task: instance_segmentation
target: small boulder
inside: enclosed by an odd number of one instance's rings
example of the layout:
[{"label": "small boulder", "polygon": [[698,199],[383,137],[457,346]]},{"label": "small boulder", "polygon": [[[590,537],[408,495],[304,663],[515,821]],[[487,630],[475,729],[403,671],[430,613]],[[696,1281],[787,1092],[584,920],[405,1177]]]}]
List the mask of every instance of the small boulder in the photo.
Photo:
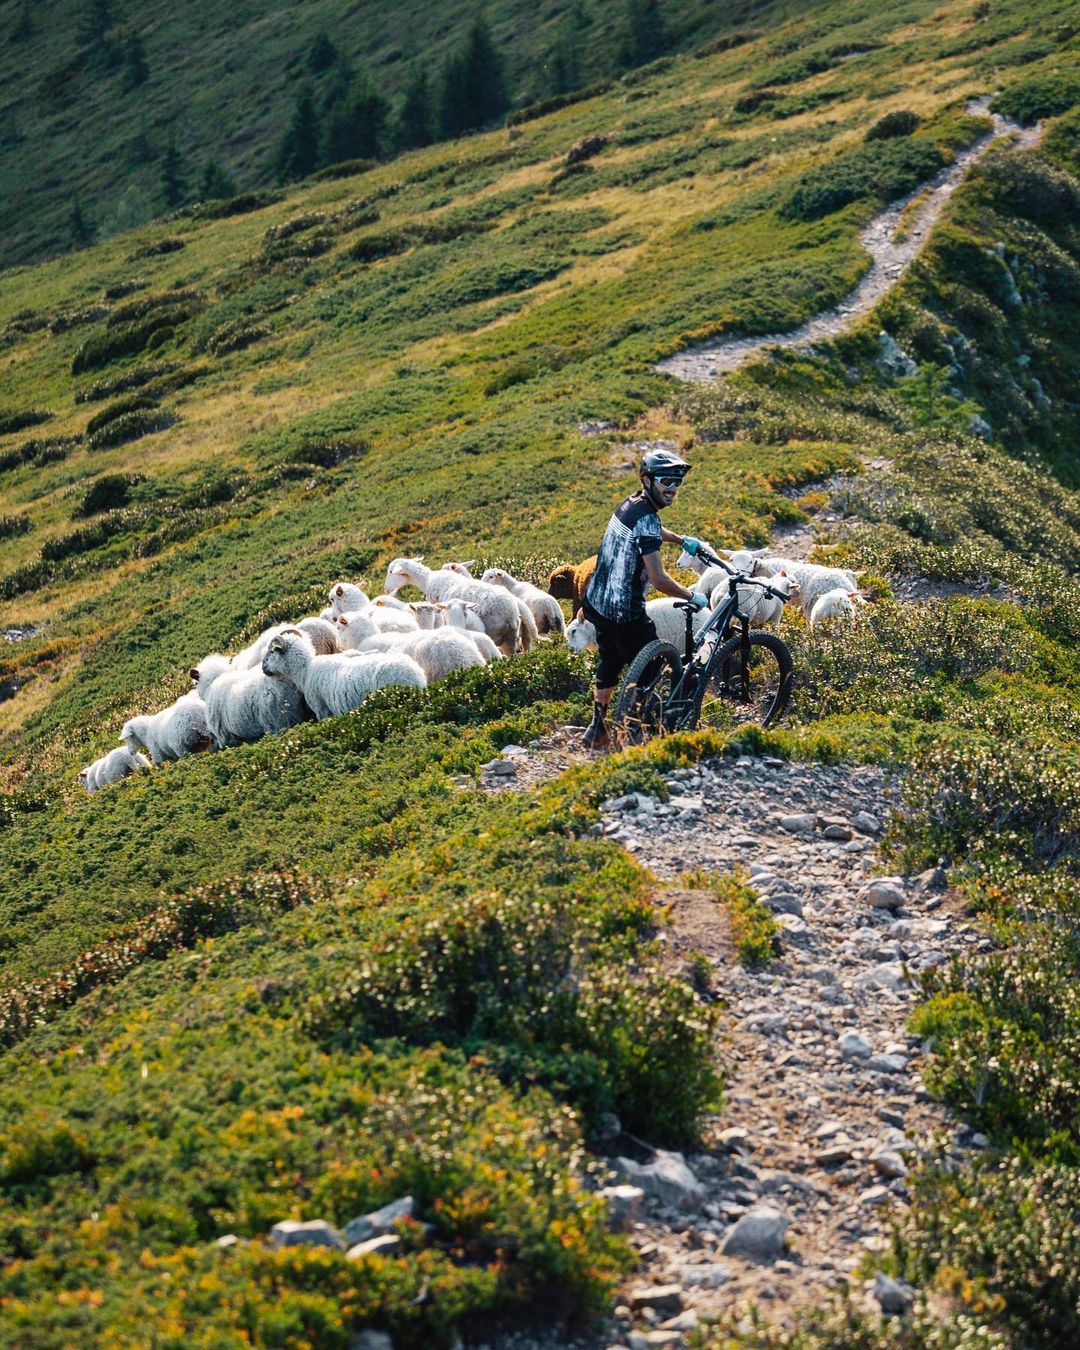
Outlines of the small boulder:
[{"label": "small boulder", "polygon": [[345,1240],[350,1247],[371,1237],[392,1231],[395,1224],[403,1219],[414,1217],[415,1204],[412,1196],[405,1196],[388,1204],[373,1212],[353,1219],[346,1227],[344,1231]]},{"label": "small boulder", "polygon": [[890,878],[880,878],[872,881],[864,888],[862,895],[872,908],[895,912],[903,907],[906,899],[902,886],[898,879]]},{"label": "small boulder", "polygon": [[784,1250],[784,1237],[789,1221],[777,1210],[767,1205],[759,1205],[749,1210],[729,1231],[720,1249],[724,1255],[749,1257],[754,1259],[767,1260],[781,1255]]},{"label": "small boulder", "polygon": [[644,1190],[640,1187],[626,1184],[601,1188],[597,1195],[608,1204],[609,1225],[612,1231],[623,1231],[631,1227],[636,1220],[645,1196]]},{"label": "small boulder", "polygon": [[680,1272],[680,1278],[684,1286],[691,1288],[716,1289],[731,1279],[730,1268],[720,1263],[713,1262],[684,1266]]},{"label": "small boulder", "polygon": [[791,833],[809,834],[813,832],[816,822],[816,815],[812,813],[786,814],[778,818],[778,822],[781,828]]},{"label": "small boulder", "polygon": [[890,1315],[906,1314],[914,1302],[914,1290],[906,1284],[895,1280],[879,1271],[874,1279],[873,1294],[883,1313]]},{"label": "small boulder", "polygon": [[860,833],[876,835],[881,831],[881,823],[878,817],[869,812],[861,811],[854,814],[851,818],[851,823]]},{"label": "small boulder", "polygon": [[312,1220],[304,1222],[287,1220],[275,1224],[271,1230],[270,1237],[271,1244],[276,1248],[305,1245],[327,1246],[340,1250],[345,1249],[346,1243],[342,1236],[334,1227],[324,1220]]},{"label": "small boulder", "polygon": [[639,1287],[630,1291],[628,1302],[631,1309],[637,1311],[648,1308],[669,1313],[675,1313],[681,1310],[683,1301],[681,1288],[677,1283],[659,1286]]},{"label": "small boulder", "polygon": [[617,1158],[614,1167],[628,1182],[639,1187],[649,1196],[672,1208],[688,1210],[698,1209],[705,1199],[704,1188],[686,1163],[682,1153],[657,1150],[653,1161],[645,1166],[627,1158]]},{"label": "small boulder", "polygon": [[403,1244],[401,1238],[397,1234],[385,1233],[360,1242],[350,1247],[346,1254],[346,1259],[352,1261],[370,1255],[392,1256],[402,1251]]},{"label": "small boulder", "polygon": [[871,1047],[864,1037],[855,1032],[849,1032],[842,1035],[838,1040],[839,1049],[845,1059],[867,1059],[871,1054]]}]

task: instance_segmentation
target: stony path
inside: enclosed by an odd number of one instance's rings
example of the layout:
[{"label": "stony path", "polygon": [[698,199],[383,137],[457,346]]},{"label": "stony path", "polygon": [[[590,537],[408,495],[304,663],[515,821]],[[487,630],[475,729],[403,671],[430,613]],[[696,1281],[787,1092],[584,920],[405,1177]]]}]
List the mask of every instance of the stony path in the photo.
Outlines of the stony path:
[{"label": "stony path", "polygon": [[[691,951],[704,952],[715,968],[715,987],[727,1010],[719,1057],[727,1078],[724,1112],[706,1132],[703,1151],[687,1157],[661,1152],[615,1163],[627,1190],[628,1232],[641,1266],[624,1285],[606,1329],[571,1343],[585,1350],[679,1346],[700,1318],[756,1301],[771,1319],[787,1324],[800,1307],[817,1304],[851,1277],[863,1256],[884,1246],[889,1214],[907,1204],[907,1168],[941,1137],[958,1160],[985,1143],[929,1098],[920,1075],[920,1047],[905,1030],[916,995],[906,976],[987,943],[934,873],[917,878],[880,879],[879,836],[897,785],[877,767],[812,765],[746,757],[669,773],[670,801],[635,795],[607,802],[598,829],[647,864],[665,887],[657,901],[671,905],[673,924],[664,937],[676,969]],[[735,962],[725,919],[712,896],[684,875],[693,869],[726,872],[738,863],[748,868],[757,890],[783,927],[779,954],[765,971],[745,972]],[[573,753],[574,732],[569,729],[513,755],[518,767],[501,781],[550,777],[554,759]],[[887,1306],[909,1300],[911,1291],[884,1281],[863,1294]],[[549,1350],[547,1341],[530,1337],[512,1343]]]},{"label": "stony path", "polygon": [[[873,263],[856,287],[837,307],[824,311],[791,332],[736,338],[718,339],[689,348],[657,363],[656,370],[688,382],[707,382],[736,369],[770,347],[799,347],[847,331],[859,317],[869,312],[898,281],[919,252],[949,197],[963,180],[969,169],[1003,136],[1015,136],[1017,148],[1036,144],[1041,133],[1039,127],[1025,128],[998,114],[992,114],[993,130],[959,153],[955,161],[910,195],[891,205],[867,226],[859,238]],[[896,240],[897,227],[910,204],[925,192],[926,197],[908,223],[903,240]],[[976,116],[988,113],[989,97],[970,102],[968,112]]]}]

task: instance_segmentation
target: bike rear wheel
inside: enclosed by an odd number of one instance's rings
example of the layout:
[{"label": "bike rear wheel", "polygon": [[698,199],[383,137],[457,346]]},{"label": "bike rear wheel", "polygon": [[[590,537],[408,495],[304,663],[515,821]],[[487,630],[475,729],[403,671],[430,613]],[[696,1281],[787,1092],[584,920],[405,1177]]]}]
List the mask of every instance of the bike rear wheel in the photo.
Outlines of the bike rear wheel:
[{"label": "bike rear wheel", "polygon": [[767,727],[781,717],[790,700],[793,681],[793,659],[785,643],[772,633],[756,630],[748,633],[745,642],[741,634],[731,637],[713,655],[695,694],[692,721],[694,726],[724,728],[752,723]]},{"label": "bike rear wheel", "polygon": [[666,641],[654,640],[641,649],[627,670],[617,702],[612,725],[612,735],[619,746],[639,745],[668,729],[664,716],[682,676],[682,660],[676,648]]}]

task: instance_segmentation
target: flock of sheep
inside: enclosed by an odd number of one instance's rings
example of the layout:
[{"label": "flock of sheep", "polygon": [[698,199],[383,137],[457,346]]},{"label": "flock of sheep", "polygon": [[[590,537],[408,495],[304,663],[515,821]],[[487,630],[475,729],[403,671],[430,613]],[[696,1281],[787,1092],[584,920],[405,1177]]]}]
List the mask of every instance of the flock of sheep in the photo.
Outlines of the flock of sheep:
[{"label": "flock of sheep", "polygon": [[[564,634],[576,652],[595,644],[595,630],[578,609],[596,559],[552,572],[548,593],[500,568],[487,569],[479,579],[471,576],[469,563],[448,563],[436,570],[417,558],[400,558],[389,564],[384,593],[372,599],[356,585],[340,581],[330,589],[328,606],[318,615],[269,628],[233,657],[212,653],[190,671],[195,688],[158,713],[133,717],[121,729],[119,746],[80,772],[79,781],[88,792],[194,752],[254,741],[312,718],[320,720],[356,709],[375,690],[394,685],[422,688],[452,673],[530,649],[539,638]],[[812,626],[824,619],[851,616],[863,601],[853,572],[772,556],[763,550],[718,551],[739,573],[772,578],[772,587],[785,592],[788,603],[798,602]],[[784,603],[754,586],[739,587],[739,605],[754,627],[778,627]],[[692,588],[710,596],[710,608],[728,596],[729,573],[683,552],[676,565],[699,573]],[[672,599],[659,599],[646,605],[660,636],[681,646],[686,622]],[[408,584],[420,588],[426,599],[408,604],[396,596]],[[567,627],[558,596],[570,599],[578,615]],[[694,620],[700,626],[710,615],[705,609]]]},{"label": "flock of sheep", "polygon": [[[286,730],[301,721],[341,715],[357,707],[374,691],[392,685],[421,688],[450,674],[528,649],[542,636],[565,633],[563,609],[552,596],[500,569],[490,569],[477,580],[464,562],[436,570],[417,559],[397,559],[389,565],[384,594],[371,599],[359,586],[339,581],[330,589],[328,606],[320,614],[266,629],[247,647],[230,657],[213,652],[190,671],[195,687],[160,712],[130,718],[120,732],[121,745],[79,772],[81,784],[89,793],[133,774],[204,749],[228,747]],[[425,594],[425,601],[409,604],[397,598],[396,592],[412,583]]]}]

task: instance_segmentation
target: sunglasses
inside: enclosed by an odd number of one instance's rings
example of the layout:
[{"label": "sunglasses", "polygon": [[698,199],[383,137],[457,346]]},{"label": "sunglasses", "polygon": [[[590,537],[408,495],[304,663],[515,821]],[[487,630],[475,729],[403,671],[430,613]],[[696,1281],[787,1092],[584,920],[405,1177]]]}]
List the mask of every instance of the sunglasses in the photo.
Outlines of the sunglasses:
[{"label": "sunglasses", "polygon": [[682,482],[682,477],[656,477],[655,482],[659,485],[666,488],[677,488],[681,486]]}]

